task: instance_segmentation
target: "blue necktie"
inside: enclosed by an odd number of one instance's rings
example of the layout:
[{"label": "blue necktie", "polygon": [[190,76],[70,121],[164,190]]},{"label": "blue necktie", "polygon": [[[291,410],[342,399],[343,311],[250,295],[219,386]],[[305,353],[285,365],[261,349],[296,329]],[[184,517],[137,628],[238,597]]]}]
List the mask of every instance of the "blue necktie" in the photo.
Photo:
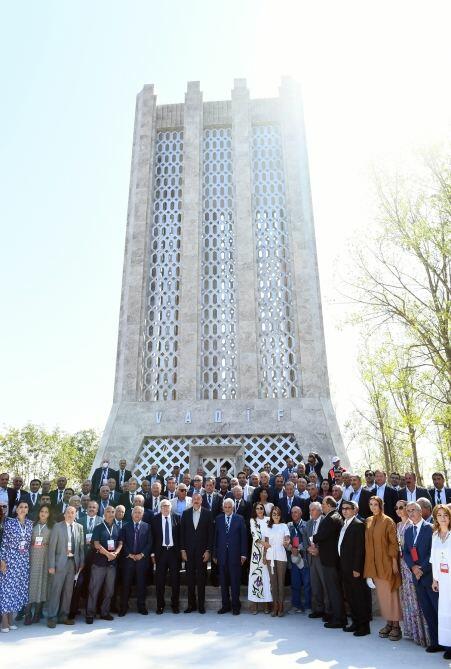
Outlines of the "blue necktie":
[{"label": "blue necktie", "polygon": [[165,520],[164,540],[165,545],[168,546],[169,544],[169,524],[167,516]]},{"label": "blue necktie", "polygon": [[230,526],[231,516],[226,516],[226,532],[228,535],[230,528]]},{"label": "blue necktie", "polygon": [[413,527],[413,535],[414,543],[415,545],[417,534],[417,528],[415,524]]},{"label": "blue necktie", "polygon": [[134,537],[134,541],[133,552],[135,555],[137,552],[138,537],[139,525],[137,522],[135,525]]}]

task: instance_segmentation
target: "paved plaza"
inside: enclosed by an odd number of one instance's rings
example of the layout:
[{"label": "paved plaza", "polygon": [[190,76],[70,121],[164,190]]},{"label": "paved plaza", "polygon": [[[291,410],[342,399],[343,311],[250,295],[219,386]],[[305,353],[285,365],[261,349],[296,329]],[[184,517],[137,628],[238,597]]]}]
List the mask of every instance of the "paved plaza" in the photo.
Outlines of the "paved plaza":
[{"label": "paved plaza", "polygon": [[281,619],[272,619],[262,614],[254,616],[246,612],[237,618],[229,614],[220,617],[215,611],[207,611],[206,616],[195,613],[188,615],[167,613],[158,617],[153,613],[146,617],[133,613],[112,623],[96,620],[93,626],[87,626],[82,619],[73,627],[58,625],[55,630],[50,630],[43,624],[25,628],[21,625],[18,630],[0,636],[0,652],[3,665],[23,669],[46,669],[57,661],[58,669],[72,669],[119,666],[148,668],[165,666],[178,667],[243,667],[254,669],[303,667],[307,669],[384,669],[395,666],[422,669],[451,666],[443,658],[441,653],[430,655],[410,641],[390,642],[377,637],[377,631],[384,623],[378,618],[372,624],[372,636],[356,638],[339,630],[325,630],[321,623],[302,614],[290,614]]}]

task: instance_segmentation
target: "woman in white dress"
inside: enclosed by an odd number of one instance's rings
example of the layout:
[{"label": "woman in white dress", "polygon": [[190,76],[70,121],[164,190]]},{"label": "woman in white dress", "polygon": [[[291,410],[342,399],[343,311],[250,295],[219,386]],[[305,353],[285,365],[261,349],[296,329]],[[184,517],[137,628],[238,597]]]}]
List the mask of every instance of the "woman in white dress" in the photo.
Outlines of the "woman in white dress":
[{"label": "woman in white dress", "polygon": [[253,506],[250,523],[250,529],[252,537],[252,547],[250,561],[248,588],[248,599],[252,604],[252,612],[254,615],[258,613],[258,603],[264,603],[264,607],[265,613],[269,613],[269,604],[272,600],[268,567],[263,563],[264,545],[264,538],[267,531],[269,518],[265,514],[265,510],[264,505],[260,502],[256,502]]},{"label": "woman in white dress", "polygon": [[451,511],[446,505],[437,504],[432,512],[434,521],[431,554],[430,561],[432,565],[433,578],[432,589],[439,593],[438,616],[438,643],[445,648],[444,658],[450,660],[451,656]]},{"label": "woman in white dress", "polygon": [[287,565],[287,554],[286,549],[290,543],[290,533],[287,525],[281,522],[282,514],[279,507],[274,506],[271,512],[267,530],[265,532],[265,539],[266,537],[264,558],[269,567],[271,590],[273,601],[273,606],[272,617],[278,616],[281,617],[285,614],[283,608],[284,604],[285,576]]}]

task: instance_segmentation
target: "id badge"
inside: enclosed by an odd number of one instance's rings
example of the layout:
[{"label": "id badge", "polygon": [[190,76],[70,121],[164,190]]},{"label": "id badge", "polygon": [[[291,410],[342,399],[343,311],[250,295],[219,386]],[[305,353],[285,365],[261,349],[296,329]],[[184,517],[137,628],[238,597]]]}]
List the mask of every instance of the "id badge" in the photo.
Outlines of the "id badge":
[{"label": "id badge", "polygon": [[25,540],[20,540],[19,543],[19,552],[23,553],[25,552],[26,542]]},{"label": "id badge", "polygon": [[414,562],[418,562],[419,560],[418,552],[416,547],[414,545],[410,550],[410,554],[413,561]]},{"label": "id badge", "polygon": [[107,549],[110,551],[114,551],[115,547],[115,541],[112,539],[108,539],[107,542]]},{"label": "id badge", "polygon": [[88,533],[87,535],[86,533],[86,544],[90,544],[91,543],[92,533]]},{"label": "id badge", "polygon": [[42,547],[43,543],[43,537],[41,536],[37,536],[35,537],[34,546],[38,547]]},{"label": "id badge", "polygon": [[444,563],[440,563],[440,573],[447,574],[449,573],[449,566],[448,564],[443,562]]}]

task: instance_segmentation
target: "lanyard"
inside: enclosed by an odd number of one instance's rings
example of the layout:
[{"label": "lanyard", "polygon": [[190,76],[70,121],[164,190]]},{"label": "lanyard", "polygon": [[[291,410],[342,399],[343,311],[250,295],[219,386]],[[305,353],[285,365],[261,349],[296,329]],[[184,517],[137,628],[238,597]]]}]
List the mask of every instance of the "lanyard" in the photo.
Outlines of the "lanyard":
[{"label": "lanyard", "polygon": [[25,521],[23,527],[22,525],[18,519],[16,519],[19,526],[19,530],[21,535],[22,542],[26,540],[26,530]]},{"label": "lanyard", "polygon": [[114,525],[113,523],[110,530],[109,531],[108,527],[104,521],[103,520],[103,524],[109,535],[110,539],[111,539],[113,533]]},{"label": "lanyard", "polygon": [[37,524],[38,532],[38,536],[42,536],[42,532],[44,528],[45,526],[46,528],[46,523],[44,523],[44,525]]}]

